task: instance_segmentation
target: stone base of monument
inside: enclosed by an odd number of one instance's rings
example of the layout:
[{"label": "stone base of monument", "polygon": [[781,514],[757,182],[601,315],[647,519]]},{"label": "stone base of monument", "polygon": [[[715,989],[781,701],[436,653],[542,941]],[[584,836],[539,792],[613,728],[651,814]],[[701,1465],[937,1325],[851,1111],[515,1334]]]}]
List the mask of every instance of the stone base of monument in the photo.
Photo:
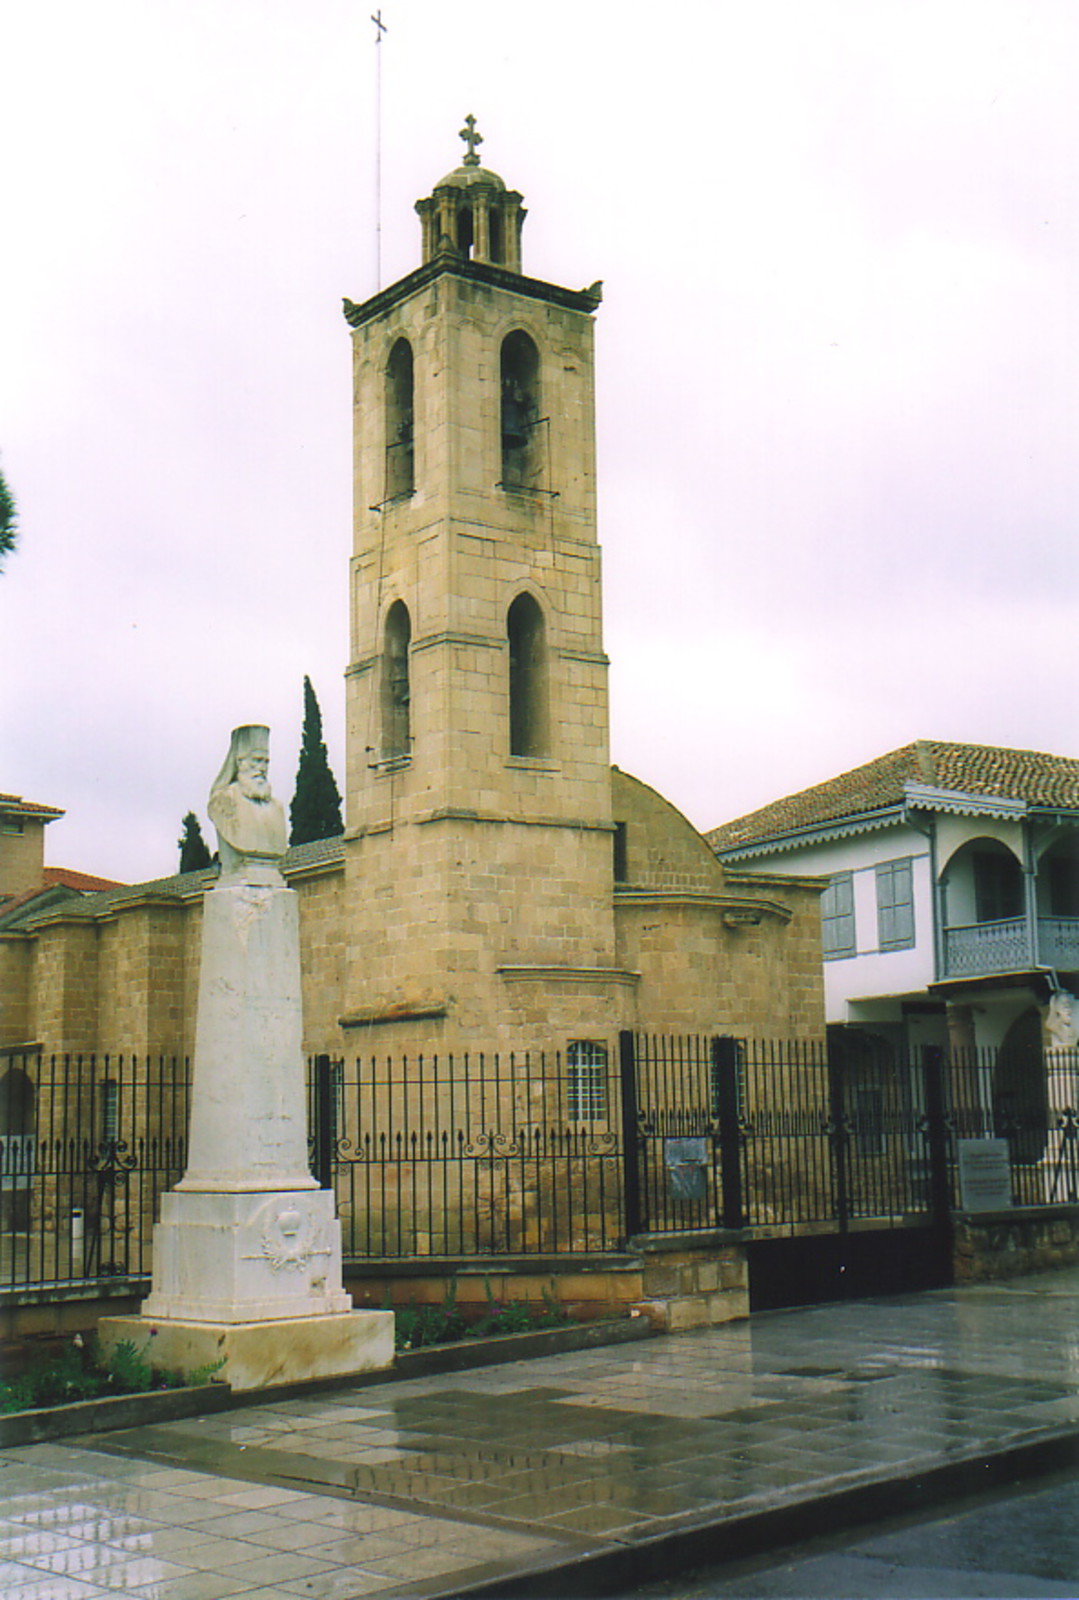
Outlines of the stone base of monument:
[{"label": "stone base of monument", "polygon": [[394,1358],[394,1317],[389,1311],[356,1311],[347,1313],[227,1324],[138,1317],[105,1318],[98,1324],[99,1341],[106,1351],[128,1340],[158,1368],[190,1375],[198,1373],[229,1384],[235,1392],[350,1375],[389,1368]]},{"label": "stone base of monument", "polygon": [[352,1300],[342,1285],[340,1225],[334,1214],[334,1194],[316,1187],[263,1190],[226,1191],[193,1187],[187,1179],[162,1197],[162,1220],[154,1228],[152,1290],[140,1310],[145,1318],[205,1322],[235,1323],[349,1312]]},{"label": "stone base of monument", "polygon": [[342,1286],[340,1236],[332,1194],[317,1188],[232,1192],[180,1186],[162,1197],[162,1221],[155,1227],[153,1288],[138,1317],[106,1318],[99,1323],[99,1338],[106,1350],[128,1339],[157,1367],[186,1374],[216,1366],[214,1376],[240,1390],[375,1370],[392,1365],[394,1348],[392,1312],[353,1312],[351,1298]]}]

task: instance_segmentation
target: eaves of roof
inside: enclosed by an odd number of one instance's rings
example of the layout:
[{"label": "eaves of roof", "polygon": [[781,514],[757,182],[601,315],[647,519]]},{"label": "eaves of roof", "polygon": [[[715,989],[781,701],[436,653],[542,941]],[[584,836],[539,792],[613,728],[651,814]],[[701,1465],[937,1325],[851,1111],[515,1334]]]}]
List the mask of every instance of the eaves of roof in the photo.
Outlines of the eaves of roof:
[{"label": "eaves of roof", "polygon": [[61,884],[42,886],[18,896],[0,906],[0,933],[20,933],[31,921],[62,906],[66,909],[69,903],[79,898],[76,890]]},{"label": "eaves of roof", "polygon": [[856,824],[892,805],[910,803],[911,794],[938,802],[933,808],[977,815],[1058,817],[1071,823],[1079,813],[1079,759],[1041,752],[926,740],[918,740],[813,786],[781,798],[705,833],[707,839],[723,860],[761,845],[767,850],[791,848],[790,840],[801,842],[810,830],[827,829],[826,837],[834,837],[833,827]]},{"label": "eaves of roof", "polygon": [[1020,819],[1029,814],[1030,808],[1024,800],[1004,796],[978,795],[946,790],[912,782],[903,784],[907,806],[912,809],[956,815],[986,816],[998,819]]},{"label": "eaves of roof", "polygon": [[[52,920],[69,919],[93,920],[111,916],[139,905],[181,902],[198,898],[217,881],[219,867],[215,867],[125,886],[99,893],[72,894],[60,903],[50,902],[47,907],[37,907],[32,903],[23,908],[23,914],[12,920],[12,925],[32,929]],[[343,838],[338,836],[290,848],[283,859],[282,869],[286,882],[340,869],[343,861]]]},{"label": "eaves of roof", "polygon": [[479,262],[450,250],[438,254],[389,287],[362,303],[354,303],[346,297],[342,303],[345,320],[354,328],[360,327],[412,296],[440,277],[450,276],[510,291],[515,294],[589,314],[595,312],[602,300],[602,287],[598,283],[585,290],[573,290],[519,274],[493,264]]},{"label": "eaves of roof", "polygon": [[803,828],[745,845],[717,849],[717,854],[724,863],[737,863],[869,833],[900,824],[904,819],[906,807],[900,803],[855,817]]},{"label": "eaves of roof", "polygon": [[3,793],[0,797],[0,815],[21,820],[29,820],[47,823],[62,817],[66,814],[63,809],[24,800],[19,796]]}]

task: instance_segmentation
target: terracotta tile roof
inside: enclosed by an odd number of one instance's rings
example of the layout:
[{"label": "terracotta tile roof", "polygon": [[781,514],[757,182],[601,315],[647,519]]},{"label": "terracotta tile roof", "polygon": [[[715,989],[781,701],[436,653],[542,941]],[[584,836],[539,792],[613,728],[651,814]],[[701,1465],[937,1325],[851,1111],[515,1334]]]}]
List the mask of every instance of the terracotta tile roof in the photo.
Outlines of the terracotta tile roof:
[{"label": "terracotta tile roof", "polygon": [[116,881],[97,877],[63,868],[45,867],[39,884],[16,895],[0,898],[0,926],[9,928],[24,919],[68,900],[121,889],[125,886]]},{"label": "terracotta tile roof", "polygon": [[91,893],[123,888],[124,884],[117,880],[111,880],[64,868],[46,866],[43,870],[43,883],[48,886],[59,885],[73,889],[80,893]]},{"label": "terracotta tile roof", "polygon": [[1079,760],[1038,752],[932,741],[917,741],[822,783],[781,799],[708,832],[705,836],[717,851],[731,850],[802,830],[861,816],[902,803],[906,783],[975,796],[1001,797],[1039,806],[1079,809]]},{"label": "terracotta tile roof", "polygon": [[66,815],[63,809],[28,801],[19,796],[5,792],[0,792],[0,814],[10,817],[19,817],[48,822]]}]

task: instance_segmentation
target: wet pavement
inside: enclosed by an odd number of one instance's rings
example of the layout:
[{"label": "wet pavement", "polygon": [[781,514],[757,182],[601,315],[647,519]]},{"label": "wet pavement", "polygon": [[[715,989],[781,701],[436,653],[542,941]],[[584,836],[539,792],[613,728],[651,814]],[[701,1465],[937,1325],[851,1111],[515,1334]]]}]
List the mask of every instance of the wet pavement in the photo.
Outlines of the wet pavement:
[{"label": "wet pavement", "polygon": [[205,1417],[0,1451],[0,1591],[11,1600],[136,1596],[144,1600],[297,1600],[345,1600],[364,1595],[532,1595],[624,1593],[689,1561],[716,1560],[877,1514],[921,1495],[923,1502],[1079,1456],[1079,1268],[1010,1283],[775,1313],[720,1328],[410,1381],[350,1386]]},{"label": "wet pavement", "polygon": [[1075,1600],[1079,1553],[1079,1473],[1071,1473],[963,1503],[936,1515],[902,1519],[872,1532],[816,1540],[797,1551],[697,1572],[634,1592],[643,1600],[825,1600],[987,1600]]}]

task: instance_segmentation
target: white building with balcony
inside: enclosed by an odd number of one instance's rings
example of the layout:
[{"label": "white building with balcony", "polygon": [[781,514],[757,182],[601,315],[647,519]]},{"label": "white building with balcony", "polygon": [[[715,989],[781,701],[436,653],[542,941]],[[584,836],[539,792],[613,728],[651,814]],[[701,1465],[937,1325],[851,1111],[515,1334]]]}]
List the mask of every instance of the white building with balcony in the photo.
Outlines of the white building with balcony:
[{"label": "white building with balcony", "polygon": [[828,1021],[907,1050],[925,1043],[994,1051],[1001,1062],[1076,1043],[1060,1032],[1061,1018],[1079,1016],[1079,950],[1079,759],[974,745],[919,741],[711,831],[707,836],[723,862],[744,870],[785,871],[828,878],[821,908]]}]

